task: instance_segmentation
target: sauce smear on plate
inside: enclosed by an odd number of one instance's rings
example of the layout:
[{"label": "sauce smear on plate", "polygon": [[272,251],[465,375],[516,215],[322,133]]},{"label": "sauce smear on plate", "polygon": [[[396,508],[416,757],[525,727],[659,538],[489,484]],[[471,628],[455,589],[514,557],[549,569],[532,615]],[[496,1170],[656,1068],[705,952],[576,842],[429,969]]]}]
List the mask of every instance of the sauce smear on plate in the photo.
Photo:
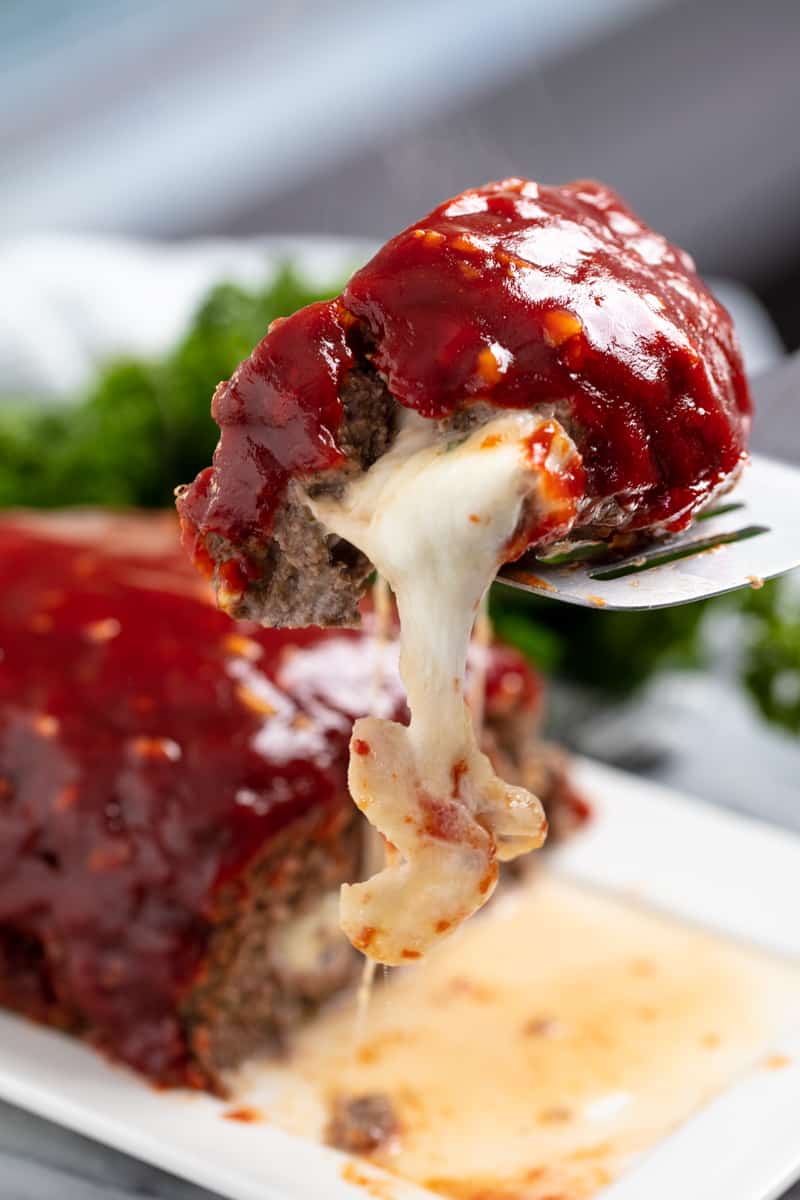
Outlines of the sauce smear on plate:
[{"label": "sauce smear on plate", "polygon": [[374,994],[365,1038],[353,1056],[351,1007],[331,1011],[303,1033],[291,1066],[280,1072],[270,1111],[272,1120],[306,1136],[324,1138],[331,1108],[345,1098],[384,1096],[391,1101],[399,1131],[369,1155],[370,1161],[441,1195],[462,1200],[580,1200],[593,1194],[762,1056],[775,1029],[789,1020],[800,999],[800,968],[624,902],[543,875],[500,899],[415,969],[398,972]]}]

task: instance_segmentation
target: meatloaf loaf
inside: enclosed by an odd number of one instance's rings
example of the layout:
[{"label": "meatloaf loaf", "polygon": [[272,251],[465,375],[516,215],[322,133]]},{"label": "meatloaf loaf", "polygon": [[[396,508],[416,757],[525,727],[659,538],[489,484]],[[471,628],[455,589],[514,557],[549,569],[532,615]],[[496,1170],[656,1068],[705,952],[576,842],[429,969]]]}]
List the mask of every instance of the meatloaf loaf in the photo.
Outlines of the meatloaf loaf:
[{"label": "meatloaf loaf", "polygon": [[[359,960],[337,927],[337,895],[340,884],[361,877],[368,828],[346,793],[347,746],[352,720],[372,707],[403,720],[404,702],[392,644],[378,643],[367,620],[360,631],[279,631],[232,622],[210,604],[205,588],[179,550],[176,525],[166,516],[14,515],[0,520],[0,1003],[36,1020],[76,1033],[160,1084],[224,1090],[224,1072],[256,1048],[280,1048],[293,1026],[354,977]],[[515,652],[498,646],[490,654],[483,744],[505,773],[540,792],[556,834],[582,818],[586,810],[570,788],[560,757],[535,741],[542,689]]]}]

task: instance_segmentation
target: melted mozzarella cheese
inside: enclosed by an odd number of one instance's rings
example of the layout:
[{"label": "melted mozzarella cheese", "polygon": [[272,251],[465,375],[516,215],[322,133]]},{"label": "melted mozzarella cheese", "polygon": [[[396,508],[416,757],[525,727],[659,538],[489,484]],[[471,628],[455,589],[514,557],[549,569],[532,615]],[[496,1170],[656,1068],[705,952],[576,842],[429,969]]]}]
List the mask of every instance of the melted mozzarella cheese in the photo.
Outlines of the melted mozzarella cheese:
[{"label": "melted mozzarella cheese", "polygon": [[[401,626],[401,671],[411,714],[409,727],[370,716],[355,722],[351,744],[349,783],[354,802],[393,848],[384,869],[367,881],[342,888],[341,925],[353,944],[378,961],[392,965],[415,959],[488,900],[497,883],[498,863],[540,846],[546,835],[546,820],[539,800],[525,789],[503,783],[479,748],[464,695],[464,671],[471,630],[480,602],[519,529],[551,506],[552,480],[578,455],[572,442],[554,421],[525,411],[501,415],[454,445],[436,437],[434,424],[410,412],[391,450],[349,486],[342,499],[308,499],[315,515],[325,526],[361,549],[390,584],[397,600]],[[530,450],[545,424],[551,436],[545,462]]]}]

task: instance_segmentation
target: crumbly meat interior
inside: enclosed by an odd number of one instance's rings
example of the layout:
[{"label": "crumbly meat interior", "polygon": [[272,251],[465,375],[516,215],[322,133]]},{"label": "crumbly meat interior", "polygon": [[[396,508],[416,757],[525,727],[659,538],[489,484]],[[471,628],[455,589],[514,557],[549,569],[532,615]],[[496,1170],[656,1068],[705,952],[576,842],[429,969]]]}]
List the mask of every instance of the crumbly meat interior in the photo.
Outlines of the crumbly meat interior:
[{"label": "crumbly meat interior", "polygon": [[[358,606],[372,572],[372,565],[361,551],[320,524],[313,515],[302,488],[294,481],[289,486],[283,503],[278,512],[269,538],[261,545],[248,548],[252,559],[260,565],[259,577],[250,584],[230,613],[237,619],[253,619],[271,627],[350,626],[358,623]],[[349,462],[348,466],[317,476],[307,489],[312,496],[339,496],[349,479],[370,467],[390,447],[396,431],[398,406],[380,376],[365,359],[349,371],[340,392],[344,415],[337,439]],[[210,548],[214,557],[225,557],[222,539],[211,537]]]},{"label": "crumbly meat interior", "polygon": [[340,933],[337,917],[338,886],[359,875],[364,851],[363,825],[347,806],[340,811],[339,830],[324,829],[324,823],[313,815],[288,826],[250,867],[243,885],[239,879],[219,895],[202,976],[183,999],[182,1013],[188,1044],[198,1070],[218,1090],[224,1090],[223,1073],[256,1051],[285,1049],[292,1031],[324,1001],[349,984],[356,971],[355,955]]}]

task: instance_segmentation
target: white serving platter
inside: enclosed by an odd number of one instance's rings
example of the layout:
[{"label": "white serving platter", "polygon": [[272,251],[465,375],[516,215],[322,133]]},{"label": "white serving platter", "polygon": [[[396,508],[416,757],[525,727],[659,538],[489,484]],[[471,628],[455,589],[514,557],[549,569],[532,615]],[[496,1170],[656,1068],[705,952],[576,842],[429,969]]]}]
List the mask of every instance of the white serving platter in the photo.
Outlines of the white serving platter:
[{"label": "white serving platter", "polygon": [[[347,1156],[282,1132],[267,1124],[246,1124],[221,1119],[227,1104],[205,1095],[155,1091],[128,1071],[110,1065],[76,1041],[5,1014],[0,1016],[0,1097],[236,1200],[363,1200],[370,1194],[386,1200],[421,1200],[431,1194],[359,1163],[360,1184],[346,1181]],[[754,821],[735,816],[597,764],[578,763],[579,782],[596,807],[593,824],[549,857],[548,871],[661,909],[678,917],[800,961],[800,838]],[[791,1060],[783,1070],[771,1071],[755,1066],[671,1136],[663,1140],[599,1196],[597,1200],[774,1200],[800,1173],[800,1011],[796,1029],[763,1049]],[[365,1189],[363,1179],[375,1179],[374,1187]]]}]

